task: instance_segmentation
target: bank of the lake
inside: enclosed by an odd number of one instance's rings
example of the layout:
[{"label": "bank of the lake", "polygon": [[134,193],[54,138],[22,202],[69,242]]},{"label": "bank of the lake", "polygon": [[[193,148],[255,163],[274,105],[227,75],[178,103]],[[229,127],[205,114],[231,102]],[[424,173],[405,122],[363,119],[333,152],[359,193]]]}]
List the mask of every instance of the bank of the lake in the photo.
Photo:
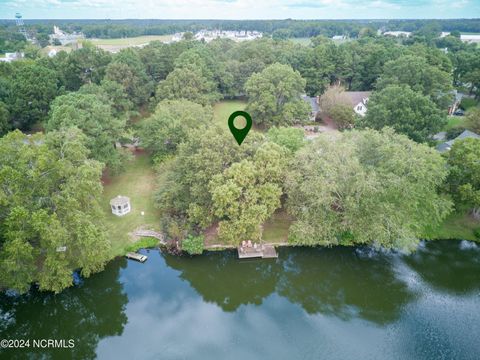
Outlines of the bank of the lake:
[{"label": "bank of the lake", "polygon": [[119,258],[108,264],[106,270],[57,295],[34,292],[17,297],[2,294],[0,299],[1,329],[2,339],[74,339],[75,347],[71,349],[46,349],[0,350],[0,358],[18,359],[33,358],[129,359],[133,358],[152,359],[375,359],[475,359],[479,358],[480,308],[480,247],[473,242],[451,240],[424,242],[415,254],[407,255],[374,251],[366,247],[306,248],[279,248],[279,259],[246,261],[237,261],[235,251],[209,252],[197,257],[178,257],[154,250],[141,252],[150,256],[145,264]]}]

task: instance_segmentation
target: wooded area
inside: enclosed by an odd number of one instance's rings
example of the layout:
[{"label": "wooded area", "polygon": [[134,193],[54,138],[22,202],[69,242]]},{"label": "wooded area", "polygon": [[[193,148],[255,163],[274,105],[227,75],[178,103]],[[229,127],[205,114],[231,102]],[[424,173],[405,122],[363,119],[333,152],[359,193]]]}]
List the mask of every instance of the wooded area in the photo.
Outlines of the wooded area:
[{"label": "wooded area", "polygon": [[[274,36],[238,43],[223,38],[206,43],[189,39],[167,44],[156,41],[141,48],[129,48],[112,55],[87,42],[78,50],[49,57],[27,50],[25,59],[0,64],[0,206],[0,286],[26,292],[32,282],[44,289],[58,292],[72,284],[71,272],[80,269],[84,277],[100,270],[113,255],[101,207],[102,169],[121,174],[133,154],[122,146],[137,141],[150,155],[160,185],[153,196],[160,213],[158,223],[169,241],[178,243],[191,253],[200,253],[206,229],[217,228],[216,241],[222,244],[237,244],[243,240],[262,240],[263,225],[278,209],[286,212],[292,219],[288,241],[293,245],[347,245],[362,244],[411,251],[430,230],[438,228],[452,211],[480,216],[480,139],[456,141],[449,152],[437,153],[433,136],[446,128],[448,108],[455,101],[454,89],[463,92],[473,103],[466,112],[465,129],[480,130],[480,50],[476,44],[465,44],[455,35],[439,38],[440,30],[476,28],[479,21],[391,21],[388,26],[417,31],[408,39],[396,39],[375,34],[371,26],[360,22],[306,22],[282,21],[212,22],[208,25],[261,30]],[[343,91],[371,91],[366,117],[359,117],[342,101],[334,100],[328,115],[338,122],[339,131],[322,134],[312,141],[306,139],[302,125],[318,126],[310,117],[311,106],[301,96],[328,96],[334,86]],[[246,99],[246,110],[252,115],[254,127],[241,146],[215,121],[212,106],[221,99]],[[70,26],[93,36],[110,36],[105,26],[81,21]],[[176,31],[206,23],[182,21],[161,24],[158,31]],[[278,33],[286,28],[290,36],[315,36],[308,47],[283,38]],[[354,38],[339,45],[326,36],[338,33],[337,26]],[[40,129],[41,133],[30,136],[21,133]],[[136,24],[121,24],[127,28],[140,29]],[[145,28],[143,34],[154,32],[153,28]]]}]

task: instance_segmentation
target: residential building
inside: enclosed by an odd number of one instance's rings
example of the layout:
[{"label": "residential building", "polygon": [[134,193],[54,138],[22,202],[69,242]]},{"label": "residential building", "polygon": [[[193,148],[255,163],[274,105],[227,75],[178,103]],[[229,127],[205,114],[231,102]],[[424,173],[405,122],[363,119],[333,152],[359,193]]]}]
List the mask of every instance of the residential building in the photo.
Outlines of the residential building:
[{"label": "residential building", "polygon": [[468,130],[466,130],[463,132],[457,137],[456,138],[440,144],[436,147],[437,151],[441,152],[445,152],[450,150],[454,143],[458,140],[460,140],[468,138],[480,139],[480,135],[477,134]]},{"label": "residential building", "polygon": [[347,95],[353,109],[355,113],[362,117],[366,115],[368,102],[371,92],[369,91],[348,91],[344,93]]},{"label": "residential building", "polygon": [[0,58],[0,62],[10,62],[22,59],[24,58],[24,53],[20,52],[17,52],[13,53],[5,53],[5,57]]}]

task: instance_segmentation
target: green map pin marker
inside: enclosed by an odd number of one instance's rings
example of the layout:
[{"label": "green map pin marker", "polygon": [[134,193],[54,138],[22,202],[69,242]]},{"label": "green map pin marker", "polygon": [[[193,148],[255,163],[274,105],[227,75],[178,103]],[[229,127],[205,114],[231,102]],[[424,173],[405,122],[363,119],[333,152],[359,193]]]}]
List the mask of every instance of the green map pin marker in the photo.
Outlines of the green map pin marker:
[{"label": "green map pin marker", "polygon": [[[230,116],[228,120],[228,125],[231,132],[234,137],[239,145],[243,142],[252,126],[252,119],[250,115],[246,112],[244,111],[234,111]],[[234,126],[234,121],[236,117],[238,117],[239,116],[244,117],[246,121],[246,125],[243,129],[239,129]]]}]

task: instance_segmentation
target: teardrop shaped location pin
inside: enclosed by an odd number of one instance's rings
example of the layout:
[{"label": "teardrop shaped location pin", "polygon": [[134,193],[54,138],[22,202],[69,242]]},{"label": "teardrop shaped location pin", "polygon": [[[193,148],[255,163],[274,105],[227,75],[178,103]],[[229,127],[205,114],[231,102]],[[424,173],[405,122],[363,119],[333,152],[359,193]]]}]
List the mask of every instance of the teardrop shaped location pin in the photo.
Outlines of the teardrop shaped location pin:
[{"label": "teardrop shaped location pin", "polygon": [[[234,137],[240,146],[248,134],[252,126],[252,119],[250,115],[246,112],[244,111],[234,111],[230,116],[228,120],[228,125],[231,132]],[[239,129],[234,126],[234,122],[235,118],[240,116],[244,118],[245,118],[246,124],[245,128]]]}]

